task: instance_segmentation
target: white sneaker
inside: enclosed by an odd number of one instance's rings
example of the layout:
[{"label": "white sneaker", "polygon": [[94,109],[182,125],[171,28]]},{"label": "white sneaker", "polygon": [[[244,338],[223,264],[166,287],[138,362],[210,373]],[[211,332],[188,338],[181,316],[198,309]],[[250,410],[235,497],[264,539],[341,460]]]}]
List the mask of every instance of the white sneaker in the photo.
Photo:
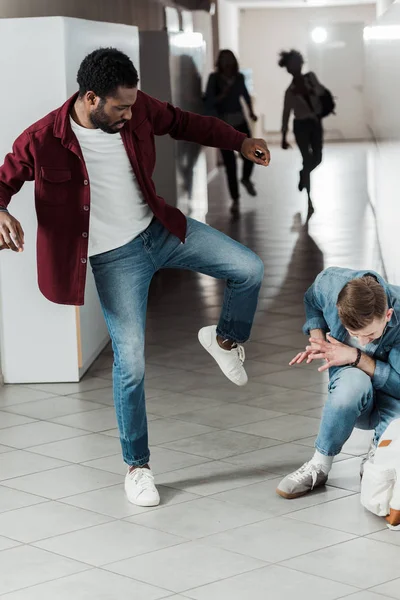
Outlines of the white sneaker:
[{"label": "white sneaker", "polygon": [[218,345],[216,327],[215,325],[202,328],[198,334],[198,338],[201,344],[215,360],[226,377],[235,384],[242,387],[248,383],[248,377],[243,365],[245,358],[245,352],[243,346],[237,344],[233,346],[231,350],[225,350]]},{"label": "white sneaker", "polygon": [[160,502],[160,497],[156,487],[155,488],[153,472],[147,468],[137,468],[131,472],[128,472],[125,478],[125,490],[128,500],[133,504],[144,507],[149,507],[158,506]]}]

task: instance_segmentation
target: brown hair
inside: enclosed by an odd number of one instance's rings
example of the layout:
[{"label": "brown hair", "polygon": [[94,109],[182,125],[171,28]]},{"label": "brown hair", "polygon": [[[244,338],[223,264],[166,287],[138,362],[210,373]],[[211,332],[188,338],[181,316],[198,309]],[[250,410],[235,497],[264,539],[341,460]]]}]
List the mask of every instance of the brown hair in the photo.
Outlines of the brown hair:
[{"label": "brown hair", "polygon": [[388,308],[388,304],[386,294],[384,289],[372,275],[367,275],[360,278],[354,279],[347,283],[341,291],[338,297],[337,306],[339,317],[343,325],[352,331],[358,331],[371,324],[374,318],[383,318]]}]

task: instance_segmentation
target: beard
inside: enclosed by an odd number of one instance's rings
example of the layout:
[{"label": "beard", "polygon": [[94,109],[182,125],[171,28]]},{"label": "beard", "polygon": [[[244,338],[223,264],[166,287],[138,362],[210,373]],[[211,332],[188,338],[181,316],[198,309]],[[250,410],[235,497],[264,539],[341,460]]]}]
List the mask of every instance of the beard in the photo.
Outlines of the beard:
[{"label": "beard", "polygon": [[106,133],[111,134],[115,134],[120,132],[121,128],[116,127],[119,125],[124,124],[128,121],[124,119],[111,123],[109,118],[105,112],[102,103],[100,103],[97,109],[90,114],[90,120],[94,127],[99,129]]}]

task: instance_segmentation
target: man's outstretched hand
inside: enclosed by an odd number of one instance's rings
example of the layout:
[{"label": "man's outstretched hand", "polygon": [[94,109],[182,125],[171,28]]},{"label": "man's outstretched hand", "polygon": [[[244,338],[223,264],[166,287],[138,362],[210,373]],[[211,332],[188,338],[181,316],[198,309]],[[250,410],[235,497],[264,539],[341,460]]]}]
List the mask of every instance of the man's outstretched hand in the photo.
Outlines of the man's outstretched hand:
[{"label": "man's outstretched hand", "polygon": [[263,139],[246,138],[243,142],[241,150],[242,155],[247,159],[257,164],[264,166],[268,166],[270,162],[270,152],[266,143]]},{"label": "man's outstretched hand", "polygon": [[0,211],[0,250],[9,249],[15,252],[22,252],[24,248],[24,232],[19,222],[7,212],[3,211]]}]

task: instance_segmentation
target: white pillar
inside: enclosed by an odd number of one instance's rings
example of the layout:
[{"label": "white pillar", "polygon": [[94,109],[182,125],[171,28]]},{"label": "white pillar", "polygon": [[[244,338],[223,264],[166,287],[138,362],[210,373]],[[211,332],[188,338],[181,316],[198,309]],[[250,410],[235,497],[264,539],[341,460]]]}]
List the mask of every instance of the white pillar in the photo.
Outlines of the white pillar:
[{"label": "white pillar", "polygon": [[[69,382],[78,381],[109,340],[90,268],[88,272],[85,306],[79,307],[57,305],[46,300],[40,292],[37,285],[35,244],[37,223],[34,207],[34,185],[28,181],[10,204],[10,211],[21,223],[25,231],[25,253],[19,254],[2,251],[0,266],[0,338],[2,369],[5,383]],[[3,116],[0,140],[0,164],[16,138],[24,129],[62,104],[77,90],[76,75],[82,59],[90,52],[102,46],[115,46],[126,52],[139,68],[139,43],[137,27],[58,17],[38,18],[0,19],[0,67],[3,89],[0,99],[0,112]]]}]

